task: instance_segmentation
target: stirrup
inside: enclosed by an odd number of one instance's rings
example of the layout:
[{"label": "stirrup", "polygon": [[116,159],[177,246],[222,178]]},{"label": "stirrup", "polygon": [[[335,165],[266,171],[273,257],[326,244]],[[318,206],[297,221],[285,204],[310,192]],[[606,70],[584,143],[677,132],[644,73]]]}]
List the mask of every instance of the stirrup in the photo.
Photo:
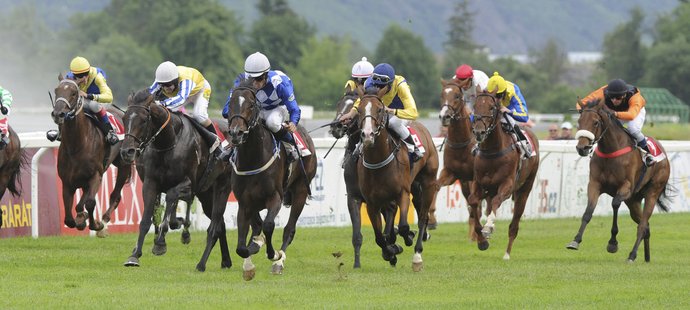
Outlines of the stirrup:
[{"label": "stirrup", "polygon": [[107,133],[106,137],[106,141],[111,145],[114,145],[118,143],[119,141],[118,137],[117,136],[113,130],[111,130]]},{"label": "stirrup", "polygon": [[643,161],[645,165],[645,166],[650,167],[655,164],[655,162],[654,158],[650,153],[646,153],[643,157]]},{"label": "stirrup", "polygon": [[46,136],[49,141],[53,142],[57,140],[58,141],[60,141],[60,132],[57,130],[50,130],[46,132]]}]

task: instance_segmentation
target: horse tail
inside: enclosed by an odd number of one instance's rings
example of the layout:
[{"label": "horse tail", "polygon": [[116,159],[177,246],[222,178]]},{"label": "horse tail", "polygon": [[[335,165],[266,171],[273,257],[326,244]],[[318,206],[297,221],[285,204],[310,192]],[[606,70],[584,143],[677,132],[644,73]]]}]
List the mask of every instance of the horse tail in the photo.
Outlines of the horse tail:
[{"label": "horse tail", "polygon": [[28,156],[26,152],[23,148],[20,148],[20,155],[18,159],[19,163],[18,168],[14,171],[10,177],[7,187],[7,189],[11,192],[14,197],[19,197],[22,191],[21,172],[24,167],[28,166]]},{"label": "horse tail", "polygon": [[672,198],[675,197],[677,192],[678,192],[677,188],[673,185],[669,183],[667,183],[662,192],[657,200],[657,203],[662,212],[669,212],[670,210],[670,206],[672,202]]}]

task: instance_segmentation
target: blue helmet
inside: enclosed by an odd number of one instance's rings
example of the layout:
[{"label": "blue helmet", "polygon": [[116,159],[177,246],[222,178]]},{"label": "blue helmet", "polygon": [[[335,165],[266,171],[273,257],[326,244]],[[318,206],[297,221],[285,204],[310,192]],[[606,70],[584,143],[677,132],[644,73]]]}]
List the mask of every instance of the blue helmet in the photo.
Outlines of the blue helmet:
[{"label": "blue helmet", "polygon": [[376,66],[371,77],[374,85],[383,86],[387,85],[392,83],[395,77],[395,70],[390,64],[386,63],[381,63]]}]

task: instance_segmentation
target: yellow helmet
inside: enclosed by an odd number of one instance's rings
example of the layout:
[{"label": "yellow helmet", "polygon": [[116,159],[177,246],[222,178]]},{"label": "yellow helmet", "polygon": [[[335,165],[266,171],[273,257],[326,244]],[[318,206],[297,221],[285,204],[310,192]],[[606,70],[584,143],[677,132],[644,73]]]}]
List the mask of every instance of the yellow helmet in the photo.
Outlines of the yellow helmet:
[{"label": "yellow helmet", "polygon": [[79,56],[77,56],[71,61],[70,66],[70,70],[71,70],[73,74],[79,74],[84,73],[89,71],[91,67],[90,64],[86,58]]},{"label": "yellow helmet", "polygon": [[501,93],[505,92],[507,88],[507,84],[504,78],[500,76],[498,72],[494,72],[492,77],[489,80],[487,86],[487,91],[491,92],[497,89],[496,93]]}]

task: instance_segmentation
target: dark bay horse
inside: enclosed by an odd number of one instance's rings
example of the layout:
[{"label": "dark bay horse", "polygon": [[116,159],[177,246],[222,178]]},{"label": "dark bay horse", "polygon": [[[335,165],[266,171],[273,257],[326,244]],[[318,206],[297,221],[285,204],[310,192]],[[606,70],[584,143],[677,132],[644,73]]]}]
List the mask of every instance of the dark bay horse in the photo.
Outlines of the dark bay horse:
[{"label": "dark bay horse", "polygon": [[[83,98],[79,96],[79,90],[76,82],[70,79],[64,79],[59,75],[59,84],[55,89],[55,99],[51,116],[60,129],[62,138],[58,151],[58,159],[57,170],[62,183],[62,196],[65,212],[64,224],[68,227],[83,230],[86,226],[86,215],[89,219],[89,229],[99,231],[98,236],[105,236],[104,224],[94,219],[94,211],[96,203],[95,196],[100,188],[103,174],[111,164],[115,165],[118,169],[115,185],[109,199],[109,207],[102,217],[103,222],[108,223],[112,212],[118,205],[121,198],[121,189],[129,179],[132,171],[131,166],[120,158],[119,153],[121,143],[110,146],[105,140],[104,134],[83,110]],[[72,207],[75,191],[81,187],[83,195],[76,206],[77,215],[75,220],[72,214]],[[123,113],[109,105],[105,105],[108,112],[121,121]]]},{"label": "dark bay horse", "polygon": [[414,233],[407,222],[410,200],[410,193],[417,213],[419,234],[414,248],[415,252],[412,258],[413,271],[420,271],[423,267],[422,253],[423,249],[423,239],[426,234],[429,208],[438,190],[436,179],[439,164],[437,152],[430,134],[420,122],[412,121],[408,125],[415,130],[426,152],[418,162],[411,164],[408,150],[399,137],[395,137],[387,131],[388,115],[380,98],[384,94],[385,88],[377,92],[374,87],[363,95],[358,110],[358,122],[361,129],[362,153],[358,161],[357,170],[359,187],[367,203],[367,212],[374,230],[376,242],[382,249],[383,258],[394,266],[397,261],[396,255],[402,253],[402,247],[396,244],[392,226],[393,219],[386,216],[386,227],[383,231],[381,215],[396,213],[385,210],[398,207],[400,211],[400,218],[398,226],[398,233],[404,240],[406,246],[411,246],[414,241]]},{"label": "dark bay horse", "polygon": [[[309,184],[315,175],[317,162],[313,142],[304,128],[300,125],[298,129],[307,147],[313,154],[288,164],[285,150],[263,123],[260,117],[261,107],[256,98],[256,90],[250,86],[251,81],[245,81],[233,91],[229,107],[228,127],[231,141],[235,148],[235,153],[231,159],[232,171],[232,186],[239,205],[237,214],[238,234],[237,254],[244,259],[243,276],[244,280],[251,280],[255,274],[255,267],[251,260],[251,255],[256,254],[265,241],[267,258],[273,261],[272,274],[282,274],[287,248],[294,239],[297,221],[303,209],[309,194]],[[275,226],[275,219],[281,207],[281,203],[287,205],[291,205],[289,219],[284,229],[282,244],[278,252],[273,248],[272,237]],[[248,245],[247,238],[250,225],[252,229],[252,240]],[[262,222],[259,216],[259,212],[266,209],[267,213]],[[260,236],[261,231],[264,236]]]},{"label": "dark bay horse", "polygon": [[[0,150],[0,200],[8,189],[14,197],[19,197],[21,193],[21,171],[20,169],[26,165],[26,161],[24,152],[21,148],[19,137],[15,131],[8,125],[8,131],[10,142]],[[2,225],[2,211],[0,211],[0,228]]]},{"label": "dark bay horse", "polygon": [[[184,224],[183,243],[189,243],[190,209],[194,196],[198,198],[206,215],[211,218],[214,209],[224,208],[231,190],[229,178],[229,174],[223,172],[228,165],[216,160],[213,174],[205,176],[206,166],[210,157],[209,146],[197,131],[190,118],[179,113],[174,113],[155,103],[154,98],[146,88],[128,97],[128,107],[123,119],[127,136],[122,143],[121,156],[128,163],[136,162],[136,168],[143,182],[142,194],[144,202],[144,211],[139,227],[139,234],[136,245],[124,266],[139,266],[139,259],[142,255],[143,242],[151,226],[154,210],[161,193],[165,193],[166,208],[160,226],[160,231],[154,240],[153,255],[164,255],[167,250],[165,238],[168,228],[176,229]],[[232,264],[227,245],[224,225],[218,225],[208,229],[218,234],[221,244],[221,268],[229,268]],[[174,216],[179,199],[187,203],[186,219],[182,223]],[[200,270],[205,269],[205,260],[202,267],[196,266]],[[222,206],[213,208],[217,204]]]},{"label": "dark bay horse", "polygon": [[473,206],[478,206],[479,201],[486,198],[490,210],[485,227],[481,226],[478,217],[474,218],[479,250],[485,250],[490,246],[486,238],[494,231],[494,221],[497,210],[505,199],[512,198],[514,202],[513,215],[508,234],[509,240],[503,259],[509,260],[513,244],[518,234],[520,218],[524,212],[526,202],[533,186],[539,166],[539,148],[538,139],[531,130],[525,128],[525,134],[530,141],[533,156],[528,159],[522,159],[519,146],[511,135],[502,129],[501,117],[506,117],[500,112],[501,102],[495,97],[496,92],[483,92],[478,94],[475,102],[473,130],[479,146],[479,150],[476,156],[474,170],[475,180],[468,203]]},{"label": "dark bay horse", "polygon": [[[439,186],[442,187],[453,184],[456,180],[460,181],[462,193],[466,200],[469,202],[470,190],[474,181],[474,166],[475,158],[472,152],[477,142],[472,132],[472,126],[470,120],[470,111],[463,98],[463,93],[461,88],[454,79],[449,80],[442,80],[441,103],[441,110],[439,114],[443,126],[448,126],[448,132],[446,140],[444,144],[446,148],[443,154],[444,164],[443,168],[437,180]],[[480,207],[476,206],[469,206],[469,210],[470,217],[468,221],[470,239],[474,241],[477,240],[474,217],[479,218],[481,217]]]},{"label": "dark bay horse", "polygon": [[[600,195],[604,193],[612,196],[613,218],[611,236],[607,248],[608,253],[616,253],[618,249],[618,242],[616,238],[618,231],[617,216],[620,205],[624,201],[630,211],[631,218],[638,224],[636,240],[628,258],[628,262],[634,262],[640,242],[644,240],[645,261],[650,262],[650,235],[649,220],[657,203],[662,211],[668,211],[670,202],[667,192],[672,190],[668,183],[670,172],[670,164],[662,145],[649,137],[648,141],[655,141],[655,145],[650,146],[650,150],[658,150],[655,155],[656,163],[648,168],[644,166],[640,152],[636,150],[636,144],[609,108],[602,102],[596,100],[584,104],[578,101],[580,116],[578,123],[579,129],[575,136],[578,141],[576,148],[580,156],[588,156],[596,144],[595,156],[591,158],[587,191],[588,201],[579,230],[573,241],[567,245],[568,249],[578,250],[586,226],[590,221]],[[646,201],[641,209],[641,199]]]}]

